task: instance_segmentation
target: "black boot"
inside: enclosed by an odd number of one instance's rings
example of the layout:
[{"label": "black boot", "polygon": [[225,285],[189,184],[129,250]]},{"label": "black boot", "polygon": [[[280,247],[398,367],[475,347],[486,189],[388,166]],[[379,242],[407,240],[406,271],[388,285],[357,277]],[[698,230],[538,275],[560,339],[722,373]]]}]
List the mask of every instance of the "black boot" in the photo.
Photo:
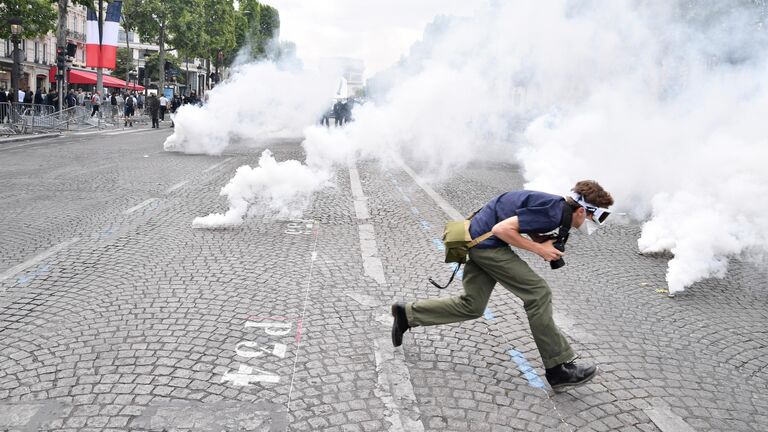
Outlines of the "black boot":
[{"label": "black boot", "polygon": [[391,309],[392,315],[394,318],[391,334],[393,346],[398,348],[402,343],[403,335],[410,327],[407,318],[405,308],[405,303],[397,302],[392,305]]},{"label": "black boot", "polygon": [[582,385],[590,380],[596,375],[597,369],[595,365],[577,365],[574,360],[563,363],[554,367],[546,369],[546,378],[553,390],[561,389],[565,387]]}]

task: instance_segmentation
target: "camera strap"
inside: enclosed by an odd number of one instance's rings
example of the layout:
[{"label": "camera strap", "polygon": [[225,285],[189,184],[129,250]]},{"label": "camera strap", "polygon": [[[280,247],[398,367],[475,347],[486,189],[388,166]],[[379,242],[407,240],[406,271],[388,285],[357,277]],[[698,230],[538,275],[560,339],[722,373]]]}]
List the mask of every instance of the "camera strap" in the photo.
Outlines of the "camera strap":
[{"label": "camera strap", "polygon": [[563,203],[562,218],[557,237],[557,241],[565,244],[567,241],[569,236],[569,232],[572,226],[572,222],[573,210],[571,206],[566,202]]}]

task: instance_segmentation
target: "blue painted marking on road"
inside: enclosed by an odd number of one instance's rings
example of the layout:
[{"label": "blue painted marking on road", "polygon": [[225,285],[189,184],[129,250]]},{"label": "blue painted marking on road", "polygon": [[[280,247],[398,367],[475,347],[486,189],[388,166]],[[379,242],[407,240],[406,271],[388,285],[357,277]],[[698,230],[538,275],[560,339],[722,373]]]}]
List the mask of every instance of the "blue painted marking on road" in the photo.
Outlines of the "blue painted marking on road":
[{"label": "blue painted marking on road", "polygon": [[495,318],[495,316],[490,308],[486,308],[484,312],[484,318],[487,320],[494,320]]},{"label": "blue painted marking on road", "polygon": [[544,382],[535,371],[535,370],[520,352],[514,349],[510,349],[508,352],[516,364],[518,369],[528,381],[529,386],[537,388],[544,388],[545,386]]},{"label": "blue painted marking on road", "polygon": [[411,209],[412,212],[417,215],[420,213],[418,209],[412,206]]},{"label": "blue painted marking on road", "polygon": [[47,273],[50,269],[50,264],[41,264],[34,270],[22,276],[17,279],[17,283],[20,285],[25,285],[36,277],[43,274]]},{"label": "blue painted marking on road", "polygon": [[112,235],[116,230],[116,228],[112,226],[109,226],[100,232],[95,234],[94,237],[98,240],[102,240]]},{"label": "blue painted marking on road", "polygon": [[438,250],[443,251],[445,250],[445,247],[442,241],[438,239],[433,238],[432,241]]},{"label": "blue painted marking on road", "polygon": [[428,222],[422,220],[418,223],[420,223],[421,227],[424,231],[429,231],[431,228]]},{"label": "blue painted marking on road", "polygon": [[404,195],[403,196],[404,201],[408,202],[409,204],[411,201],[411,200],[408,196]]}]

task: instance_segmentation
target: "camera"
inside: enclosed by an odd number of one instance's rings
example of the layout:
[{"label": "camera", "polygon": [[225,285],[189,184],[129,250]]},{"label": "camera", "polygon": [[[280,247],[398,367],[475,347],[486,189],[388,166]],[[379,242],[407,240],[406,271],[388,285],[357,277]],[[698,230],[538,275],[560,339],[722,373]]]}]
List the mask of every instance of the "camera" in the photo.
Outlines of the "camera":
[{"label": "camera", "polygon": [[[550,261],[550,265],[551,269],[558,269],[565,266],[565,260],[561,257],[556,260]],[[565,250],[565,245],[566,239],[557,239],[552,245],[553,247],[562,252],[566,251]]]}]

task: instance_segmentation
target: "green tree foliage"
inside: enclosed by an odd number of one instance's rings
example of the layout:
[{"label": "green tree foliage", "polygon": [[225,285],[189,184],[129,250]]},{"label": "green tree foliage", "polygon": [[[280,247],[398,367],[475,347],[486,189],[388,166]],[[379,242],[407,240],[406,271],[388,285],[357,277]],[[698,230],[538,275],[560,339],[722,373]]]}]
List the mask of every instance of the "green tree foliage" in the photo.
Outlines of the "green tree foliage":
[{"label": "green tree foliage", "polygon": [[235,53],[245,46],[250,46],[250,56],[255,59],[272,58],[277,54],[275,49],[276,45],[274,41],[279,38],[279,31],[280,25],[279,12],[274,8],[268,5],[262,4],[255,0],[244,0],[240,2],[239,15],[237,19],[238,24],[236,38],[236,44],[233,50]]},{"label": "green tree foliage", "polygon": [[23,29],[22,38],[33,38],[44,35],[53,30],[56,20],[56,12],[50,0],[3,0],[0,4],[0,38],[8,40],[11,36],[11,31],[7,21],[13,18],[21,19]]},{"label": "green tree foliage", "polygon": [[[159,55],[155,54],[145,56],[145,73],[148,73],[151,80],[159,81],[160,73]],[[167,53],[165,57],[165,66],[169,66],[169,69],[163,69],[170,74],[174,70],[181,70],[181,66],[178,58],[174,54]]]},{"label": "green tree foliage", "polygon": [[117,77],[124,79],[133,68],[133,59],[128,48],[118,48],[116,56],[116,66],[112,74]]},{"label": "green tree foliage", "polygon": [[168,43],[173,47],[175,38],[183,37],[184,32],[193,33],[200,30],[184,26],[188,24],[187,15],[189,10],[199,10],[198,3],[202,0],[132,0],[123,5],[128,15],[130,15],[137,31],[142,35],[142,39],[157,44],[159,48],[159,64],[160,68],[159,79],[159,88],[164,88],[165,83],[164,70],[164,63]]}]

